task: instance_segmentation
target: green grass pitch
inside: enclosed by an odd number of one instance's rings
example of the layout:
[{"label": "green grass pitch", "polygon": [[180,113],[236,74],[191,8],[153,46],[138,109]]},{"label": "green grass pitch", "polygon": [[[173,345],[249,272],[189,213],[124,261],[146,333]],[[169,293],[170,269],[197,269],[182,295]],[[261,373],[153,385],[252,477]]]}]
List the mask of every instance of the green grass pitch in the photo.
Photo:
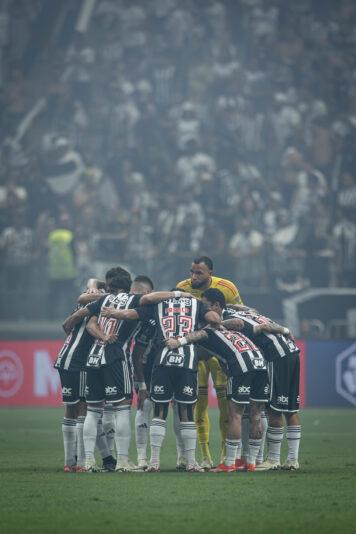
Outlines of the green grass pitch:
[{"label": "green grass pitch", "polygon": [[[301,412],[302,436],[299,472],[229,473],[175,473],[176,452],[171,419],[169,415],[167,436],[162,449],[161,473],[64,474],[61,425],[64,410],[60,408],[0,408],[0,531],[5,534],[16,533],[121,533],[125,534],[246,533],[353,533],[356,529],[356,410],[305,410]],[[210,410],[213,459],[218,460],[220,451],[217,410]],[[130,457],[136,461],[133,438]],[[284,443],[282,461],[286,455],[286,448]]]}]

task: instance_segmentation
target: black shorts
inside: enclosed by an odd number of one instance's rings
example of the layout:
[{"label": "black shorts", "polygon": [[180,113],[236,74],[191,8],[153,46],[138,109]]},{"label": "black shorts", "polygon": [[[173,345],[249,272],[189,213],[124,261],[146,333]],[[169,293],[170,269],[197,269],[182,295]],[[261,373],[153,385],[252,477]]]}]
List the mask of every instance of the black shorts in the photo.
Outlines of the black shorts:
[{"label": "black shorts", "polygon": [[128,398],[131,399],[133,394],[132,389],[132,381],[127,360],[115,360],[112,364],[101,367],[97,369],[89,368],[87,372],[87,382],[85,394],[87,404],[97,403],[105,401],[108,403],[120,402]]},{"label": "black shorts", "polygon": [[167,403],[171,401],[174,395],[176,401],[180,403],[189,404],[194,404],[197,400],[198,383],[197,380],[197,371],[192,371],[192,370],[179,367],[171,367],[160,365],[153,367],[151,385],[151,400],[157,403]]},{"label": "black shorts", "polygon": [[241,375],[229,376],[227,384],[227,399],[240,404],[247,404],[251,401],[262,402],[267,402],[269,399],[270,388],[267,370],[260,370],[256,371],[251,371]]},{"label": "black shorts", "polygon": [[299,390],[300,364],[299,353],[292,353],[282,358],[277,358],[271,362],[268,363],[268,369],[271,385],[271,389],[269,405],[272,409],[282,412],[291,412],[291,413],[299,411]]},{"label": "black shorts", "polygon": [[80,401],[85,401],[86,373],[86,371],[71,371],[60,369],[59,368],[59,372],[62,390],[62,396],[63,404],[68,405],[72,405],[76,404]]}]

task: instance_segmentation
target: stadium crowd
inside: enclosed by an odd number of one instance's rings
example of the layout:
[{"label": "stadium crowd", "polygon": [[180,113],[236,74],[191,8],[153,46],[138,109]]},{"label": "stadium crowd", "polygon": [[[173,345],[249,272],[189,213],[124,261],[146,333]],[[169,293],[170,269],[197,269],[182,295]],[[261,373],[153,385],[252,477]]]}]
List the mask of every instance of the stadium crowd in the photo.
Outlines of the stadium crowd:
[{"label": "stadium crowd", "polygon": [[310,286],[355,286],[356,260],[356,195],[354,146],[356,139],[356,47],[355,3],[351,1],[213,0],[105,0],[97,2],[87,25],[77,32],[78,3],[62,2],[50,7],[44,0],[18,1],[0,3],[1,92],[0,97],[0,207],[1,283],[7,290],[22,291],[26,286],[48,287],[49,300],[59,289],[67,300],[91,275],[101,277],[107,266],[119,262],[134,273],[145,273],[163,288],[184,277],[187,259],[200,252],[214,256],[216,269],[243,288],[274,287],[292,292]]}]

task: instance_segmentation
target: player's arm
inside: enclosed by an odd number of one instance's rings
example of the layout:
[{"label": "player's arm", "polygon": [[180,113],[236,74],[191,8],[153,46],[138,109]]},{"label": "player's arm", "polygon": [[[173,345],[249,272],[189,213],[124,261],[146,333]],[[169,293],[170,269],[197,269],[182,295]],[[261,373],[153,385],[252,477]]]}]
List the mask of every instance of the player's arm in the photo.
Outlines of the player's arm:
[{"label": "player's arm", "polygon": [[254,326],[254,332],[255,334],[259,334],[263,332],[275,333],[279,333],[285,335],[290,338],[295,343],[295,339],[293,334],[291,330],[277,323],[273,322],[269,322]]},{"label": "player's arm", "polygon": [[132,359],[135,375],[135,384],[138,388],[137,409],[142,410],[143,408],[144,400],[150,396],[150,394],[145,381],[143,367],[143,356],[147,348],[148,347],[136,343],[133,350],[132,355]]},{"label": "player's arm", "polygon": [[215,312],[211,310],[209,310],[204,316],[204,320],[213,328],[217,328],[221,323],[221,319],[219,315]]},{"label": "player's arm", "polygon": [[81,294],[78,298],[78,303],[84,306],[93,302],[103,296],[105,296],[109,293],[104,293],[100,290],[105,289],[105,282],[94,278],[90,278],[87,282],[87,291]]},{"label": "player's arm", "polygon": [[[286,335],[291,339],[295,341],[294,337],[292,333],[289,329],[282,326],[277,323],[272,322],[268,323],[265,323],[253,326],[253,334],[257,335],[264,332],[275,333],[280,333]],[[233,318],[222,321],[221,325],[228,330],[242,331],[245,327],[246,323],[242,319],[236,318]]]},{"label": "player's arm", "polygon": [[143,306],[157,304],[166,300],[174,298],[178,298],[182,297],[189,298],[195,298],[190,293],[178,290],[173,291],[164,291],[154,292],[141,296],[139,303],[140,306]]},{"label": "player's arm", "polygon": [[140,317],[136,309],[116,309],[114,305],[112,303],[110,306],[106,306],[102,308],[101,312],[100,312],[103,317],[112,317],[121,320],[136,320]]},{"label": "player's arm", "polygon": [[178,340],[178,339],[171,338],[166,340],[165,343],[167,347],[171,349],[175,349],[183,346],[187,344],[197,343],[202,340],[208,339],[208,333],[204,330],[199,330],[190,333],[186,336]]},{"label": "player's arm", "polygon": [[79,323],[86,317],[90,316],[90,311],[86,308],[81,308],[75,312],[70,316],[66,318],[62,324],[62,326],[64,330],[67,335],[71,332],[75,325]]},{"label": "player's arm", "polygon": [[246,312],[259,313],[255,308],[252,308],[247,306],[234,303],[230,303],[229,302],[228,307],[233,309],[237,311],[242,311]]},{"label": "player's arm", "polygon": [[94,289],[100,290],[101,289],[105,289],[106,284],[105,281],[94,278],[90,278],[87,282],[87,289],[88,291]]},{"label": "player's arm", "polygon": [[108,335],[103,332],[100,328],[97,322],[98,319],[97,316],[92,316],[88,322],[86,328],[91,335],[97,339],[99,339],[106,343],[112,344],[116,342],[118,335],[116,334],[112,334]]}]

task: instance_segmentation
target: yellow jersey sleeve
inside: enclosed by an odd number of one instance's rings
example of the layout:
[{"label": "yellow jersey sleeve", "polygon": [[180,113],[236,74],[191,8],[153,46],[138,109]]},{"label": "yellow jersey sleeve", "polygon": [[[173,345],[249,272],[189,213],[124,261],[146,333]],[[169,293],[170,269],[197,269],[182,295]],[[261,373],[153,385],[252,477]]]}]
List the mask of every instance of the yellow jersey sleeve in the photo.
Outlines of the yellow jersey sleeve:
[{"label": "yellow jersey sleeve", "polygon": [[227,280],[223,279],[217,279],[217,282],[215,286],[217,290],[218,288],[225,295],[226,304],[236,304],[243,305],[243,303],[238,290],[235,285],[231,282]]},{"label": "yellow jersey sleeve", "polygon": [[188,291],[193,288],[191,288],[190,279],[187,279],[180,282],[176,285],[176,287],[184,291]]}]

